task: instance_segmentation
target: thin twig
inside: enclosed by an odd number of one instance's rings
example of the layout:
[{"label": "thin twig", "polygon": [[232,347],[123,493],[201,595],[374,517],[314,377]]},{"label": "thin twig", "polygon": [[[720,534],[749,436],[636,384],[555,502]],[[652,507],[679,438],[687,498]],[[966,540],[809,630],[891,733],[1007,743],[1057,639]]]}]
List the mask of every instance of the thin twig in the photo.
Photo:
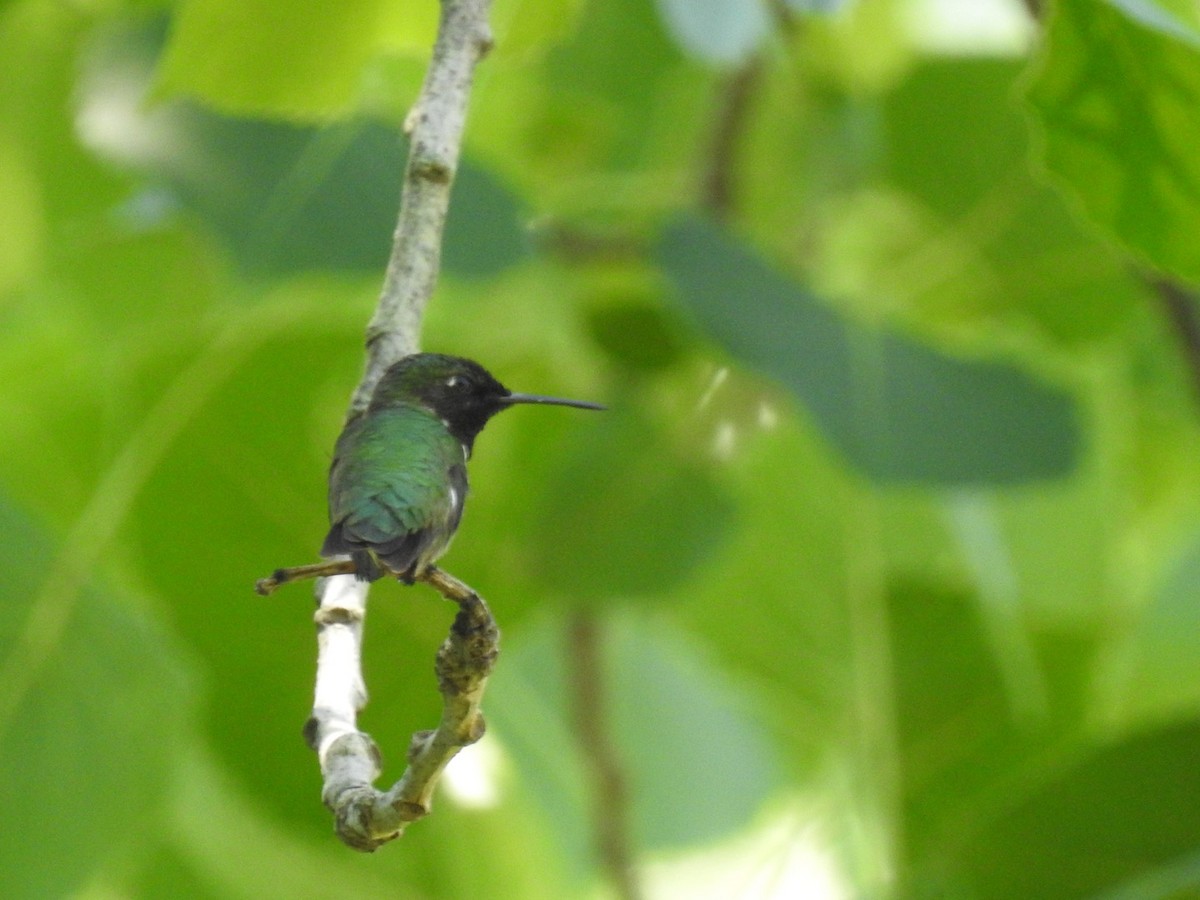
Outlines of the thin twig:
[{"label": "thin twig", "polygon": [[256,593],[267,597],[279,587],[295,581],[357,573],[357,566],[352,559],[334,559],[315,564],[277,569],[271,576],[257,580],[255,587]]},{"label": "thin twig", "polygon": [[642,891],[636,876],[629,832],[629,809],[627,781],[621,761],[612,740],[607,705],[601,647],[601,630],[594,614],[588,610],[576,610],[568,620],[568,665],[573,696],[573,716],[582,754],[591,771],[593,786],[593,826],[600,861],[621,900],[640,900]]}]

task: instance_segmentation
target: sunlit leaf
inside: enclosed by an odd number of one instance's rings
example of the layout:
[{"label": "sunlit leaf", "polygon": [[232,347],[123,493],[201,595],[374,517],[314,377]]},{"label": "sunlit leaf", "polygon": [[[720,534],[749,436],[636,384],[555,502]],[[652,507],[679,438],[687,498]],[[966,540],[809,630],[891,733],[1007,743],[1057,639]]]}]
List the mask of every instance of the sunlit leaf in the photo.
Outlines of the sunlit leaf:
[{"label": "sunlit leaf", "polygon": [[[850,268],[866,283],[853,296],[865,314],[878,316],[881,303],[898,302],[909,306],[909,315],[940,326],[989,328],[998,320],[1019,326],[1031,320],[1053,340],[1082,343],[1112,332],[1143,299],[1120,254],[1098,251],[1093,235],[1030,170],[1027,122],[1012,99],[1012,85],[1022,69],[1012,60],[967,57],[925,61],[883,101],[882,116],[888,151],[880,164],[890,186],[902,189],[903,195],[882,197],[873,186],[854,233],[838,236],[845,247],[857,251]],[[1078,255],[1091,261],[1087,267],[1063,264]],[[879,242],[888,252],[869,253]]]},{"label": "sunlit leaf", "polygon": [[418,49],[423,55],[432,44],[438,10],[433,0],[421,0],[400,4],[377,0],[345,2],[318,0],[282,5],[266,0],[187,0],[177,13],[159,75],[159,91],[191,95],[222,111],[307,121],[324,121],[351,111],[363,77],[364,66],[384,50]]},{"label": "sunlit leaf", "polygon": [[1153,594],[1136,630],[1129,636],[1127,680],[1121,687],[1123,713],[1132,720],[1156,720],[1176,714],[1200,709],[1200,682],[1195,677],[1195,662],[1200,651],[1200,605],[1196,601],[1200,583],[1200,547],[1193,541],[1169,569],[1163,582]]},{"label": "sunlit leaf", "polygon": [[497,0],[492,5],[490,18],[497,41],[496,51],[499,58],[542,50],[565,35],[576,24],[583,5],[582,0]]},{"label": "sunlit leaf", "polygon": [[1194,151],[1200,143],[1200,128],[1193,113],[1200,101],[1200,36],[1151,3],[1140,4],[1137,20],[1123,13],[1116,4],[1066,0],[1057,4],[1028,97],[1037,115],[1044,163],[1057,184],[1073,198],[1093,221],[1148,263],[1187,278],[1200,278],[1200,252],[1191,236],[1200,230],[1200,159]]},{"label": "sunlit leaf", "polygon": [[0,141],[0,217],[5,223],[6,239],[0,243],[0,297],[26,282],[39,265],[43,251],[44,229],[43,213],[36,179],[30,168],[12,147]]}]

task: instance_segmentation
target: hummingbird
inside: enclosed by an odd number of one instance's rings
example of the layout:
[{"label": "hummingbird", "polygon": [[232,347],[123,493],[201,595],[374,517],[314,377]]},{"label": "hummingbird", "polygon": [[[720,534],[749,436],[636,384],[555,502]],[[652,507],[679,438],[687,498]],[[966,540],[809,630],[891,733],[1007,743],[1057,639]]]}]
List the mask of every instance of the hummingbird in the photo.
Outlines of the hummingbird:
[{"label": "hummingbird", "polygon": [[410,585],[446,551],[461,521],[468,485],[466,465],[477,437],[492,416],[517,404],[555,405],[602,410],[601,404],[510,391],[480,364],[462,357],[422,352],[405,357],[387,369],[375,389],[365,412],[348,422],[337,441],[329,476],[329,513],[331,526],[321,549],[322,557],[348,553],[356,565],[356,578],[372,582],[387,573]]}]

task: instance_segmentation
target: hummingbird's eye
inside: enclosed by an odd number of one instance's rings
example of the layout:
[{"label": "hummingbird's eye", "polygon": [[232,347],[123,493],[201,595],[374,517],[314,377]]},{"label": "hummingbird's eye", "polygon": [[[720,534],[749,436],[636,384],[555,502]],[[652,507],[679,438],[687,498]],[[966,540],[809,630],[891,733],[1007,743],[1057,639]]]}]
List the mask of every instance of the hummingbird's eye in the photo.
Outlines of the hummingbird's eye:
[{"label": "hummingbird's eye", "polygon": [[467,380],[461,376],[455,375],[446,380],[446,386],[449,388],[454,389],[466,386]]}]

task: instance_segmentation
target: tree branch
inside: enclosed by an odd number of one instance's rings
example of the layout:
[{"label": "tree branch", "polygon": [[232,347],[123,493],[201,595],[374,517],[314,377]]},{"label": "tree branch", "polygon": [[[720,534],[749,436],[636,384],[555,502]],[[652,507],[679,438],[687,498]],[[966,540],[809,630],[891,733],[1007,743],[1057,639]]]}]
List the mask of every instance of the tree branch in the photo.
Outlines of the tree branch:
[{"label": "tree branch", "polygon": [[[334,813],[337,835],[353,848],[369,852],[400,835],[406,825],[428,813],[436,781],[453,755],[484,733],[478,705],[498,651],[499,632],[485,602],[468,587],[436,569],[421,578],[461,606],[449,635],[437,656],[436,669],[445,707],[438,729],[415,734],[408,752],[409,766],[397,784],[385,793],[372,787],[381,767],[381,754],[369,736],[357,729],[357,714],[368,698],[361,670],[361,651],[368,585],[345,573],[317,581],[318,658],[312,715],[305,727],[305,737],[318,754],[324,780],[322,799]],[[351,399],[348,420],[364,412],[379,378],[392,363],[418,350],[422,316],[438,280],[443,234],[452,184],[456,173],[474,69],[493,43],[487,18],[492,0],[442,0],[438,33],[425,81],[405,124],[410,147],[394,241],[379,301],[366,333],[367,358],[363,377]],[[272,587],[265,578],[258,588]]]}]

